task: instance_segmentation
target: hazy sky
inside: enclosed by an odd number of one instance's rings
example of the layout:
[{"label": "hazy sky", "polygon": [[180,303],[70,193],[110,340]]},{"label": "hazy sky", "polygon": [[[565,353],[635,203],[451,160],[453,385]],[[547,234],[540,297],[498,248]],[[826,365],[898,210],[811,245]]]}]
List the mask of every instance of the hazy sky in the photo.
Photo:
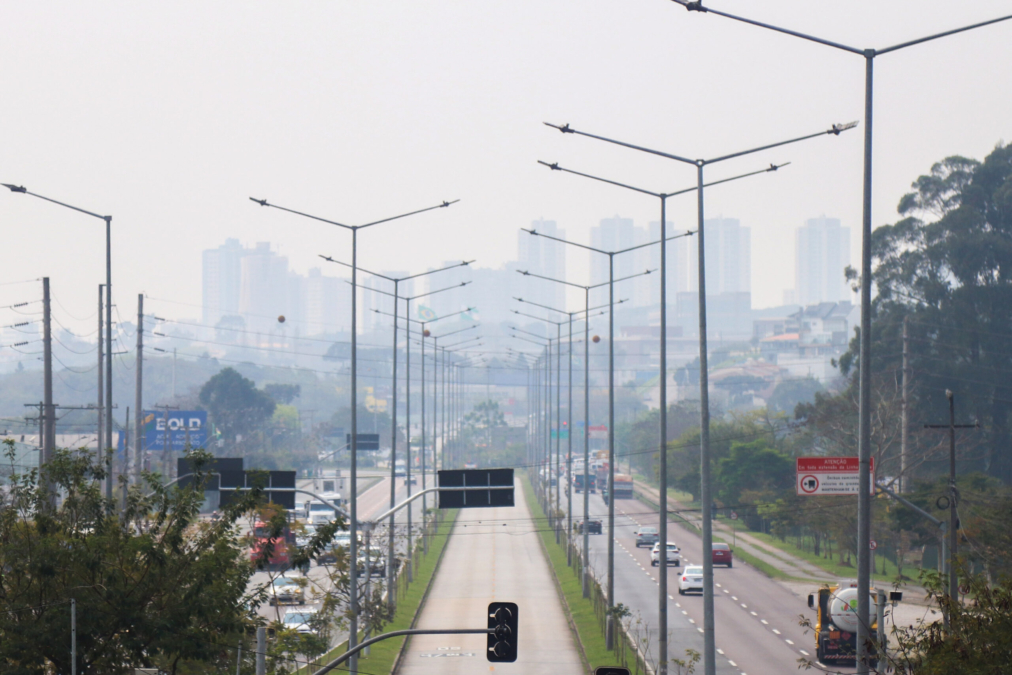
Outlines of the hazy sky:
[{"label": "hazy sky", "polygon": [[[136,293],[200,303],[200,251],[231,237],[276,242],[299,272],[315,265],[318,253],[350,258],[350,234],[252,204],[249,195],[348,223],[366,222],[459,197],[454,207],[360,233],[360,265],[374,268],[421,270],[449,259],[476,258],[481,266],[496,266],[516,255],[517,229],[540,217],[556,219],[573,240],[589,242],[589,227],[617,213],[642,225],[657,217],[657,201],[537,166],[538,159],[662,191],[694,185],[693,168],[550,130],[540,123],[551,121],[692,157],[713,156],[824,129],[832,123],[863,119],[864,62],[860,57],[715,17],[688,12],[666,0],[465,0],[338,2],[0,2],[0,179],[114,217],[114,289],[123,317],[136,313]],[[932,163],[954,153],[981,158],[1012,130],[1012,26],[1012,21],[881,57],[876,62],[874,223],[892,222],[898,199]],[[806,217],[836,216],[853,231],[852,257],[857,258],[861,197],[861,129],[712,167],[707,175],[714,179],[789,160],[794,164],[780,172],[708,191],[708,214],[739,218],[752,229],[753,306],[779,305],[783,289],[793,286],[793,231]],[[6,253],[0,282],[51,275],[54,291],[72,314],[90,315],[104,270],[102,222],[6,190],[0,196],[0,218]],[[915,1],[712,0],[712,6],[861,47],[882,47],[1012,11],[1009,0]],[[678,227],[695,227],[695,204],[691,196],[673,201],[669,212]],[[572,255],[571,275],[586,275],[586,256]],[[21,287],[0,286],[0,302],[18,299]],[[180,307],[176,315],[196,316],[199,309]]]}]

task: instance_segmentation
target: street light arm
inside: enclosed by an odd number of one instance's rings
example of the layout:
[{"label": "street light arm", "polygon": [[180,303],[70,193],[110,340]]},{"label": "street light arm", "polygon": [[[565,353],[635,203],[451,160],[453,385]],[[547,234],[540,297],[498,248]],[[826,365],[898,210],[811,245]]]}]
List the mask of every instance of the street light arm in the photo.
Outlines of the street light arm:
[{"label": "street light arm", "polygon": [[515,270],[522,275],[546,280],[585,290],[591,287],[579,284],[559,279],[549,277],[530,272],[526,270]]},{"label": "street light arm", "polygon": [[[441,335],[435,336],[431,336],[435,339],[440,339],[444,338],[472,329],[477,328],[479,324],[474,324],[474,325],[454,331]],[[470,311],[469,309],[464,311]]]},{"label": "street light arm", "polygon": [[538,159],[538,163],[548,167],[553,170],[572,174],[631,190],[637,192],[661,198],[661,194],[603,178],[571,170],[561,167],[556,163],[550,164]]},{"label": "street light arm", "polygon": [[[473,282],[467,281],[457,285],[423,293],[409,298],[402,297],[399,299],[411,301],[434,294],[468,285]],[[396,297],[395,294],[389,292],[374,288],[363,286],[360,283],[357,287],[392,297]],[[349,281],[345,283],[351,284],[351,282]],[[425,322],[417,322],[421,324]]]},{"label": "street light arm", "polygon": [[560,321],[555,321],[530,314],[525,313],[518,310],[509,310],[513,313],[518,315],[528,317],[540,321],[552,324],[558,326],[568,323],[568,320]]},{"label": "street light arm", "polygon": [[[452,269],[471,264],[475,260],[470,260],[438,269],[431,270],[413,275],[397,278],[392,277],[365,269],[360,266],[355,266],[358,270],[383,279],[393,282],[400,282]],[[352,265],[335,259],[331,257],[320,254],[319,257],[329,262],[335,263],[350,268],[354,266]]]},{"label": "street light arm", "polygon": [[356,229],[366,228],[375,225],[392,221],[436,209],[449,207],[452,204],[459,202],[461,200],[457,199],[452,201],[444,201],[440,204],[391,217],[367,223],[362,225],[356,226]]},{"label": "street light arm", "polygon": [[451,265],[438,269],[432,270],[400,278],[399,281],[404,281],[413,279],[443,271],[468,266],[476,260],[472,260],[466,261],[462,261],[457,264]]},{"label": "street light arm", "polygon": [[595,248],[585,245],[544,234],[532,229],[520,228],[523,231],[527,232],[533,236],[538,236],[562,243],[568,244],[606,255],[610,255],[610,252]]},{"label": "street light arm", "polygon": [[[634,278],[651,274],[654,270],[650,270],[648,269],[643,272],[614,279],[614,283]],[[590,290],[607,286],[613,282],[609,281],[606,281],[587,287]],[[624,302],[624,300],[616,303]]]},{"label": "street light arm", "polygon": [[875,50],[875,54],[879,55],[895,51],[919,44],[962,32],[1012,19],[1012,14],[1001,17],[966,26],[902,43],[879,50]]},{"label": "street light arm", "polygon": [[[704,188],[714,186],[748,177],[765,173],[775,172],[780,168],[790,165],[792,162],[785,162],[780,164],[775,164],[771,163],[769,167],[762,169],[731,177],[710,182],[704,184]],[[674,196],[683,193],[696,191],[699,188],[693,187],[677,192],[667,194],[666,197]]]},{"label": "street light arm", "polygon": [[705,163],[710,164],[755,153],[762,151],[795,143],[825,135],[839,135],[844,131],[858,127],[857,121],[847,123],[841,124],[834,124],[827,130],[809,134],[795,138],[765,145],[706,160]]},{"label": "street light arm", "polygon": [[535,341],[518,335],[510,335],[515,339],[524,341],[541,346],[544,349],[545,345],[541,343]]},{"label": "street light arm", "polygon": [[400,280],[360,267],[362,266],[349,264],[344,262],[322,254],[318,254],[318,257],[326,261],[350,268],[357,268],[357,270],[389,281],[395,282]]},{"label": "street light arm", "polygon": [[105,216],[71,205],[40,195],[29,191],[23,186],[19,186],[4,183],[3,186],[16,193],[21,193],[33,196],[38,198],[64,207],[102,220],[111,221],[112,216]]},{"label": "street light arm", "polygon": [[541,339],[546,340],[550,343],[555,339],[548,337],[544,337],[532,332],[513,326],[509,326],[510,330],[517,331],[533,337]]},{"label": "street light arm", "polygon": [[301,212],[269,203],[266,199],[257,199],[249,196],[250,200],[264,207],[269,207],[305,217],[315,220],[347,229],[352,230],[356,229],[355,226],[348,225],[346,224]]},{"label": "street light arm", "polygon": [[[544,309],[567,315],[576,315],[595,310],[607,308],[609,305],[605,304],[587,309],[583,309],[572,312],[568,312],[518,297],[514,297],[513,299],[519,302],[543,308]],[[625,300],[621,300],[616,303],[625,302]]]},{"label": "street light arm", "polygon": [[692,165],[697,165],[703,160],[695,160],[647,148],[605,137],[583,132],[573,129],[567,124],[562,127],[545,122],[545,125],[554,128],[558,129],[564,133],[571,133],[629,148],[664,157]]},{"label": "street light arm", "polygon": [[753,25],[832,47],[852,53],[863,55],[863,50],[784,28],[727,13],[708,7],[704,7],[701,0],[694,1],[684,0],[671,0],[677,4],[681,5],[689,11],[694,11],[702,13],[710,13],[741,22]]}]

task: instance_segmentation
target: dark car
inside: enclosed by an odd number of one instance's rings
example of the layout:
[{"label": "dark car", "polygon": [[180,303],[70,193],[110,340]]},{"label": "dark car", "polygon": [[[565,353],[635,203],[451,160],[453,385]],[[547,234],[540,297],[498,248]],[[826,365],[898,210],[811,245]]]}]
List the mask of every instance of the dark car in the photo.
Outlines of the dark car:
[{"label": "dark car", "polygon": [[732,554],[730,546],[725,543],[712,543],[712,564],[726,564],[728,568],[733,567]]},{"label": "dark car", "polygon": [[[587,530],[588,534],[603,534],[603,525],[601,520],[587,520]],[[576,521],[575,528],[578,534],[583,534],[583,529],[584,521]]]}]

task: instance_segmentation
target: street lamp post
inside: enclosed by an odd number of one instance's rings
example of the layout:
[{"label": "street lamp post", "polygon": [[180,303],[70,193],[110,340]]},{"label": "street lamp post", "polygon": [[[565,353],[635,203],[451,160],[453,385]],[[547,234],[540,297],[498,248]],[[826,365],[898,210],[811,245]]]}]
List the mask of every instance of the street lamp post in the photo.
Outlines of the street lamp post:
[{"label": "street lamp post", "polygon": [[[111,224],[112,216],[99,214],[28,191],[25,187],[11,184],[1,184],[12,192],[30,195],[101,220],[105,221],[106,267],[105,300],[105,409],[105,432],[104,439],[107,446],[112,447],[113,416],[112,411],[113,392],[112,375],[112,341],[111,318],[112,296],[111,269]],[[106,485],[107,511],[112,509],[113,469],[111,453],[106,461],[107,472]],[[43,448],[43,459],[49,461],[54,448]],[[48,410],[46,416],[55,429],[55,414],[53,410]],[[97,340],[102,341],[101,331]]]},{"label": "street lamp post", "polygon": [[[397,386],[398,382],[397,373],[398,360],[397,337],[397,314],[399,294],[399,283],[446,270],[469,265],[473,260],[434,270],[398,278],[388,276],[359,268],[372,275],[392,282],[394,286],[393,359],[392,372],[392,416],[390,470],[390,509],[396,507],[396,477],[395,472],[397,437]],[[394,581],[394,572],[392,564],[395,553],[394,546],[395,514],[391,514],[388,523],[389,533],[388,540],[387,591],[389,608],[393,612],[396,601],[396,594],[393,589]],[[348,267],[352,267],[347,263],[341,262],[330,257],[324,257],[325,260]]]},{"label": "street lamp post", "polygon": [[[659,567],[662,571],[667,569],[667,455],[666,451],[667,437],[667,302],[666,245],[661,245],[660,250],[660,324],[659,438]],[[660,193],[564,168],[555,163],[538,162],[554,170],[580,176],[658,198],[660,203],[660,230],[662,238],[666,237],[666,200],[671,197],[697,190],[699,186],[666,193]],[[658,645],[660,656],[658,660],[660,675],[666,675],[668,662],[667,628],[668,624],[667,610],[669,599],[667,576],[666,572],[659,576],[658,601]],[[709,183],[703,187],[729,182],[755,175],[773,172],[787,164],[772,164],[767,168]]]},{"label": "street lamp post", "polygon": [[[712,548],[712,515],[710,442],[709,437],[710,418],[708,398],[708,354],[706,328],[705,241],[704,212],[704,166],[826,135],[839,135],[844,131],[856,127],[857,121],[833,126],[827,130],[708,159],[692,159],[576,130],[568,124],[562,126],[546,123],[550,127],[557,129],[561,132],[575,134],[678,161],[696,167],[697,179],[698,293],[700,384],[701,482],[703,558],[704,650],[704,664],[707,675],[714,675],[715,651],[712,558],[708,553]],[[634,190],[631,186],[604,181]],[[663,234],[664,222],[662,218],[661,229]],[[662,420],[666,415],[666,411],[662,411]],[[770,170],[775,170],[777,166],[771,165]]]},{"label": "street lamp post", "polygon": [[[586,525],[589,519],[589,428],[590,424],[589,413],[589,391],[590,387],[589,376],[589,320],[585,324],[584,385],[584,437],[583,520]],[[582,285],[560,279],[539,275],[528,271],[518,270],[523,275],[541,279],[585,290],[585,314],[590,312],[589,294],[592,289],[607,286],[611,287],[615,283],[650,273],[649,270],[633,275],[591,285]],[[588,598],[590,594],[589,577],[589,536],[588,529],[585,524],[582,531],[583,539],[582,585],[583,598]],[[609,303],[609,308],[618,303]]]},{"label": "street lamp post", "polygon": [[614,500],[613,484],[615,471],[614,416],[614,261],[615,256],[684,236],[690,236],[691,232],[671,238],[662,238],[655,242],[648,242],[616,251],[608,251],[554,237],[536,231],[523,229],[533,236],[538,236],[608,256],[609,268],[609,409],[608,435],[609,455],[608,482],[609,529],[608,546],[608,606],[609,612],[606,625],[606,647],[611,651],[614,647],[614,619],[610,611],[614,606]]},{"label": "street lamp post", "polygon": [[[861,323],[859,355],[859,456],[860,474],[858,502],[859,509],[858,528],[858,616],[867,616],[869,611],[870,563],[871,474],[870,469],[871,447],[870,433],[871,425],[871,346],[872,224],[873,96],[874,57],[941,38],[1012,19],[1011,14],[897,44],[883,49],[857,48],[796,31],[749,19],[704,6],[700,0],[671,0],[691,11],[709,13],[795,37],[863,57],[865,64],[865,115],[863,173],[861,293]],[[865,675],[869,672],[867,653],[868,629],[862,621],[857,632],[858,651],[857,656],[858,674]],[[708,664],[706,675],[713,675],[713,666]]]},{"label": "street lamp post", "polygon": [[[250,197],[250,199],[263,207],[270,207],[346,229],[352,233],[352,248],[351,367],[350,400],[351,416],[350,481],[349,499],[350,509],[350,558],[349,575],[351,592],[348,650],[354,649],[358,641],[358,615],[359,611],[358,594],[357,557],[358,545],[357,536],[357,358],[357,235],[359,230],[379,224],[388,222],[440,208],[445,208],[460,200],[445,201],[438,205],[359,225],[349,225],[271,204],[265,199],[257,199]],[[351,657],[349,664],[351,673],[357,673],[357,654]]]},{"label": "street lamp post", "polygon": [[[410,304],[413,300],[462,287],[471,283],[470,281],[404,298],[406,304],[405,321],[405,330],[407,337],[405,344],[406,354],[406,370],[405,374],[406,384],[406,466],[405,477],[407,496],[411,497],[411,460],[410,415],[411,395],[410,372],[411,368],[410,329],[410,322],[422,323],[410,318]],[[413,563],[412,508],[406,509],[408,554],[409,563],[408,570],[408,580],[411,581],[413,577]],[[373,292],[393,297],[394,294],[375,288],[367,288]],[[424,519],[424,502],[427,497],[423,496],[423,521]],[[394,310],[396,316],[397,307],[395,303]],[[388,313],[376,311],[382,315]],[[338,262],[328,258],[324,258],[334,262]]]},{"label": "street lamp post", "polygon": [[[572,544],[573,540],[572,523],[572,494],[574,489],[572,485],[572,458],[573,454],[572,443],[574,431],[572,410],[573,340],[573,317],[602,307],[590,308],[573,312],[569,312],[531,301],[526,301],[521,298],[513,298],[519,302],[533,305],[551,311],[567,315],[569,327],[567,351],[568,349],[568,382],[567,393],[568,397],[567,410],[568,416],[567,429],[567,476],[568,480],[567,489],[567,565],[572,567]],[[586,481],[587,471],[585,466],[583,491],[587,493],[588,486]],[[589,331],[589,313],[584,319],[588,324]],[[583,425],[587,425],[586,419]],[[585,524],[583,530],[587,529]]]}]

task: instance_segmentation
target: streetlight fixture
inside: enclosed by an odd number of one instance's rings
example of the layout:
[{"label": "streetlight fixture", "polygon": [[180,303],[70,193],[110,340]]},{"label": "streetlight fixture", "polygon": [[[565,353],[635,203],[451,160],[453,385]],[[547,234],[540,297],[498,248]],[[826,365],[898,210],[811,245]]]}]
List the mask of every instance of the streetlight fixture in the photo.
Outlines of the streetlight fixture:
[{"label": "streetlight fixture", "polygon": [[[112,349],[111,309],[112,304],[111,263],[111,215],[102,215],[28,191],[25,187],[5,183],[1,185],[14,193],[26,194],[104,221],[106,234],[105,333],[106,348],[105,353],[105,377],[106,381],[105,394],[105,439],[107,446],[112,447],[113,414]],[[45,439],[50,441],[49,448],[43,447],[43,460],[48,462],[54,450],[55,438],[55,413],[50,402],[48,409],[44,414],[49,425],[50,433],[44,435]],[[113,479],[112,455],[110,453],[107,460],[106,497],[109,504],[107,508],[111,510]],[[101,344],[102,338],[101,331],[97,339]]]},{"label": "streetlight fixture", "polygon": [[[844,124],[834,124],[826,130],[708,159],[692,159],[576,130],[568,125],[545,124],[562,132],[579,135],[666,158],[694,166],[697,174],[698,293],[700,381],[701,470],[702,530],[703,548],[704,660],[707,675],[714,675],[713,666],[715,655],[712,559],[708,553],[712,547],[711,495],[708,384],[708,363],[706,326],[705,243],[704,210],[704,170],[705,166],[818,137],[829,135],[838,136],[843,132],[857,126],[857,121]],[[635,189],[630,186],[620,185],[629,189]],[[662,234],[664,229],[664,222],[662,217]],[[769,170],[776,170],[772,164]],[[661,417],[666,418],[665,410]]]},{"label": "streetlight fixture", "polygon": [[[392,282],[394,287],[393,357],[392,376],[392,420],[390,470],[390,509],[396,507],[396,480],[395,467],[397,439],[397,367],[398,363],[397,336],[398,325],[396,312],[398,308],[399,290],[399,283],[443,271],[469,265],[473,260],[441,268],[403,277],[396,278],[360,268],[365,272],[372,275]],[[394,573],[392,565],[387,565],[387,589],[389,609],[393,611],[396,601],[393,589],[394,581]],[[394,561],[394,546],[395,514],[392,513],[389,519],[388,554],[387,561]],[[326,256],[324,260],[348,267],[352,265]]]},{"label": "streetlight fixture", "polygon": [[[667,390],[667,303],[666,244],[660,247],[660,303],[659,406],[661,412],[659,416],[659,501],[658,507],[659,527],[659,569],[667,569]],[[658,198],[660,202],[660,229],[662,238],[666,236],[666,202],[668,198],[710,186],[776,171],[789,163],[771,165],[767,168],[693,187],[666,193],[660,193],[561,167],[556,163],[538,162],[552,169],[580,176]],[[660,574],[658,593],[658,623],[659,673],[663,675],[667,672],[668,636],[668,620],[667,611],[669,599],[667,574]]]},{"label": "streetlight fixture", "polygon": [[[351,363],[351,399],[350,403],[351,413],[350,508],[350,587],[355,591],[351,594],[348,651],[352,650],[358,643],[358,619],[359,607],[358,603],[357,554],[358,547],[357,536],[357,329],[357,236],[359,230],[380,224],[441,208],[445,208],[460,200],[444,201],[438,205],[358,225],[350,225],[301,212],[269,203],[266,199],[258,199],[250,197],[249,199],[263,207],[269,207],[343,228],[350,231],[352,235],[352,252]],[[358,658],[356,654],[349,659],[350,673],[357,673]]]},{"label": "streetlight fixture", "polygon": [[[671,0],[690,11],[709,13],[795,37],[863,57],[865,62],[865,114],[863,171],[861,297],[861,323],[859,355],[859,457],[860,474],[858,502],[858,616],[867,616],[869,611],[870,573],[870,529],[871,507],[870,463],[871,451],[870,429],[871,421],[871,313],[872,259],[871,245],[872,227],[873,95],[873,78],[875,57],[941,38],[1012,19],[1011,14],[897,44],[881,49],[868,48],[862,49],[703,6],[701,0]],[[859,675],[867,675],[869,668],[867,652],[868,627],[861,621],[857,634],[857,665]],[[706,654],[706,675],[713,675],[715,667],[711,641]]]},{"label": "streetlight fixture", "polygon": [[[585,524],[589,519],[589,417],[589,346],[590,342],[589,331],[589,322],[585,322],[585,346],[584,363],[584,458],[583,519]],[[568,281],[540,275],[527,271],[517,270],[520,274],[584,290],[585,298],[585,313],[590,311],[589,296],[590,290],[606,286],[613,287],[614,283],[649,274],[650,270],[640,273],[591,285],[582,285]],[[590,596],[589,576],[589,536],[588,527],[583,527],[583,538],[582,590],[584,599]],[[613,405],[613,381],[610,381],[609,394],[609,404]],[[613,563],[613,546],[609,559]],[[615,303],[610,301],[608,306],[612,307]],[[610,530],[609,539],[613,537]]]}]

